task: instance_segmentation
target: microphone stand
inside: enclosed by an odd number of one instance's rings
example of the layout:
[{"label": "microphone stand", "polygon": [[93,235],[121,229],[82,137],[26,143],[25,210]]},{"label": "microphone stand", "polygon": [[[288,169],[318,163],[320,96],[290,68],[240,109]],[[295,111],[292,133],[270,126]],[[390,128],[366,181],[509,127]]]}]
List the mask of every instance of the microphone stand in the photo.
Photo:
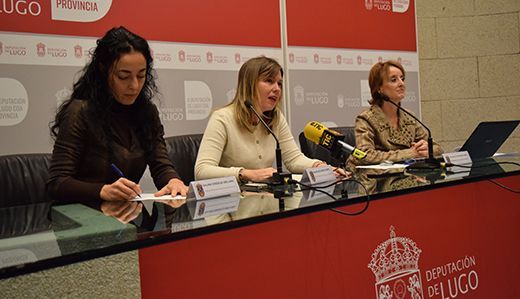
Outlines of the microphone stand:
[{"label": "microphone stand", "polygon": [[278,138],[276,136],[272,130],[257,111],[255,110],[253,104],[249,101],[244,102],[248,108],[257,116],[259,120],[268,131],[272,135],[276,142],[276,148],[275,152],[276,158],[276,167],[277,171],[273,175],[273,191],[274,197],[279,200],[279,207],[280,211],[285,211],[285,206],[283,196],[288,195],[292,195],[293,191],[290,184],[287,188],[288,182],[292,178],[290,173],[283,172],[281,150]]},{"label": "microphone stand", "polygon": [[431,136],[431,132],[429,128],[416,117],[412,114],[403,108],[399,105],[391,101],[386,95],[381,93],[381,95],[384,101],[390,103],[395,106],[396,106],[398,110],[402,111],[406,114],[410,116],[418,122],[427,130],[428,134],[427,144],[428,146],[428,157],[424,160],[418,161],[411,164],[406,168],[407,172],[411,173],[416,171],[419,172],[441,170],[441,163],[434,158],[433,151],[433,140]]}]

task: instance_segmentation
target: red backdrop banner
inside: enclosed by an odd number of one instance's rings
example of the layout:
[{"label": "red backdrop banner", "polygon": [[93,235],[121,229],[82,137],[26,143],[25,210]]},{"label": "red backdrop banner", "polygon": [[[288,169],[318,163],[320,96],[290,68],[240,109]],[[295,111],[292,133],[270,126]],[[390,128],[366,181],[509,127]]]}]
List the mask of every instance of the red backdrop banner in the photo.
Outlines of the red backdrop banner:
[{"label": "red backdrop banner", "polygon": [[295,46],[360,49],[416,51],[415,8],[415,1],[411,0],[358,0],[354,1],[334,0],[327,1],[299,0],[287,0],[287,22],[288,46]]},{"label": "red backdrop banner", "polygon": [[[228,0],[224,1],[209,1],[199,0],[181,1],[159,0],[150,1],[128,0],[121,1],[113,0],[96,1],[92,0],[47,0],[43,1],[27,0],[0,1],[0,31],[24,32],[48,34],[97,37],[101,36],[111,27],[123,25],[150,40],[196,43],[271,47],[281,47],[279,0],[255,1]],[[78,22],[82,16],[94,21],[86,22]],[[102,3],[112,4],[104,10]],[[73,19],[69,21],[63,19]]]}]

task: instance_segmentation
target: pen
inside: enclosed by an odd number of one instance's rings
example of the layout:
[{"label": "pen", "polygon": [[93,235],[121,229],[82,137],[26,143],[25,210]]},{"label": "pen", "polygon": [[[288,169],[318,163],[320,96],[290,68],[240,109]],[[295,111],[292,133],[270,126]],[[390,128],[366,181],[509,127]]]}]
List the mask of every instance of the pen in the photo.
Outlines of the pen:
[{"label": "pen", "polygon": [[412,158],[413,159],[407,159],[403,161],[403,164],[407,165],[414,164],[412,163],[416,162],[416,160]]},{"label": "pen", "polygon": [[[111,166],[112,170],[120,177],[122,178],[126,178],[124,174],[122,172],[116,165],[112,163]],[[140,198],[141,198],[140,193],[139,195],[136,191],[136,195]]]}]

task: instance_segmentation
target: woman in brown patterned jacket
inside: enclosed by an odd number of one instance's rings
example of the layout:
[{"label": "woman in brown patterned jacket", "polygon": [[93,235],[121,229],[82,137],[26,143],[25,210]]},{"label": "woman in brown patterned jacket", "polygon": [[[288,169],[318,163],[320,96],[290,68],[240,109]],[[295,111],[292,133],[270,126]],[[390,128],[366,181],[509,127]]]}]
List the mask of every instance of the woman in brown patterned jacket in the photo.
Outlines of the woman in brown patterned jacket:
[{"label": "woman in brown patterned jacket", "polygon": [[[378,62],[372,68],[369,75],[369,83],[372,97],[370,101],[371,107],[357,116],[355,124],[356,147],[366,152],[366,158],[362,160],[350,158],[348,163],[359,164],[377,164],[387,160],[393,162],[416,158],[428,157],[427,132],[418,122],[408,115],[399,111],[397,107],[385,101],[385,97],[399,105],[405,96],[405,71],[402,65],[396,61],[389,60],[385,62]],[[440,145],[433,143],[434,155],[440,155],[442,151]]]}]

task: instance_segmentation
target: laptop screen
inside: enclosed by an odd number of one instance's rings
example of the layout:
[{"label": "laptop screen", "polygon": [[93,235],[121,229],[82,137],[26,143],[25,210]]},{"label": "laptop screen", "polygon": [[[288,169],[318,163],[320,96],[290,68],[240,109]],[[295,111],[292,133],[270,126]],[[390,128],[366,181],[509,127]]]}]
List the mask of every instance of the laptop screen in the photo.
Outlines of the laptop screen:
[{"label": "laptop screen", "polygon": [[472,160],[484,159],[493,156],[500,147],[511,134],[520,122],[519,120],[515,120],[511,121],[493,121],[481,122],[475,129],[459,151],[468,151],[469,154]]}]

